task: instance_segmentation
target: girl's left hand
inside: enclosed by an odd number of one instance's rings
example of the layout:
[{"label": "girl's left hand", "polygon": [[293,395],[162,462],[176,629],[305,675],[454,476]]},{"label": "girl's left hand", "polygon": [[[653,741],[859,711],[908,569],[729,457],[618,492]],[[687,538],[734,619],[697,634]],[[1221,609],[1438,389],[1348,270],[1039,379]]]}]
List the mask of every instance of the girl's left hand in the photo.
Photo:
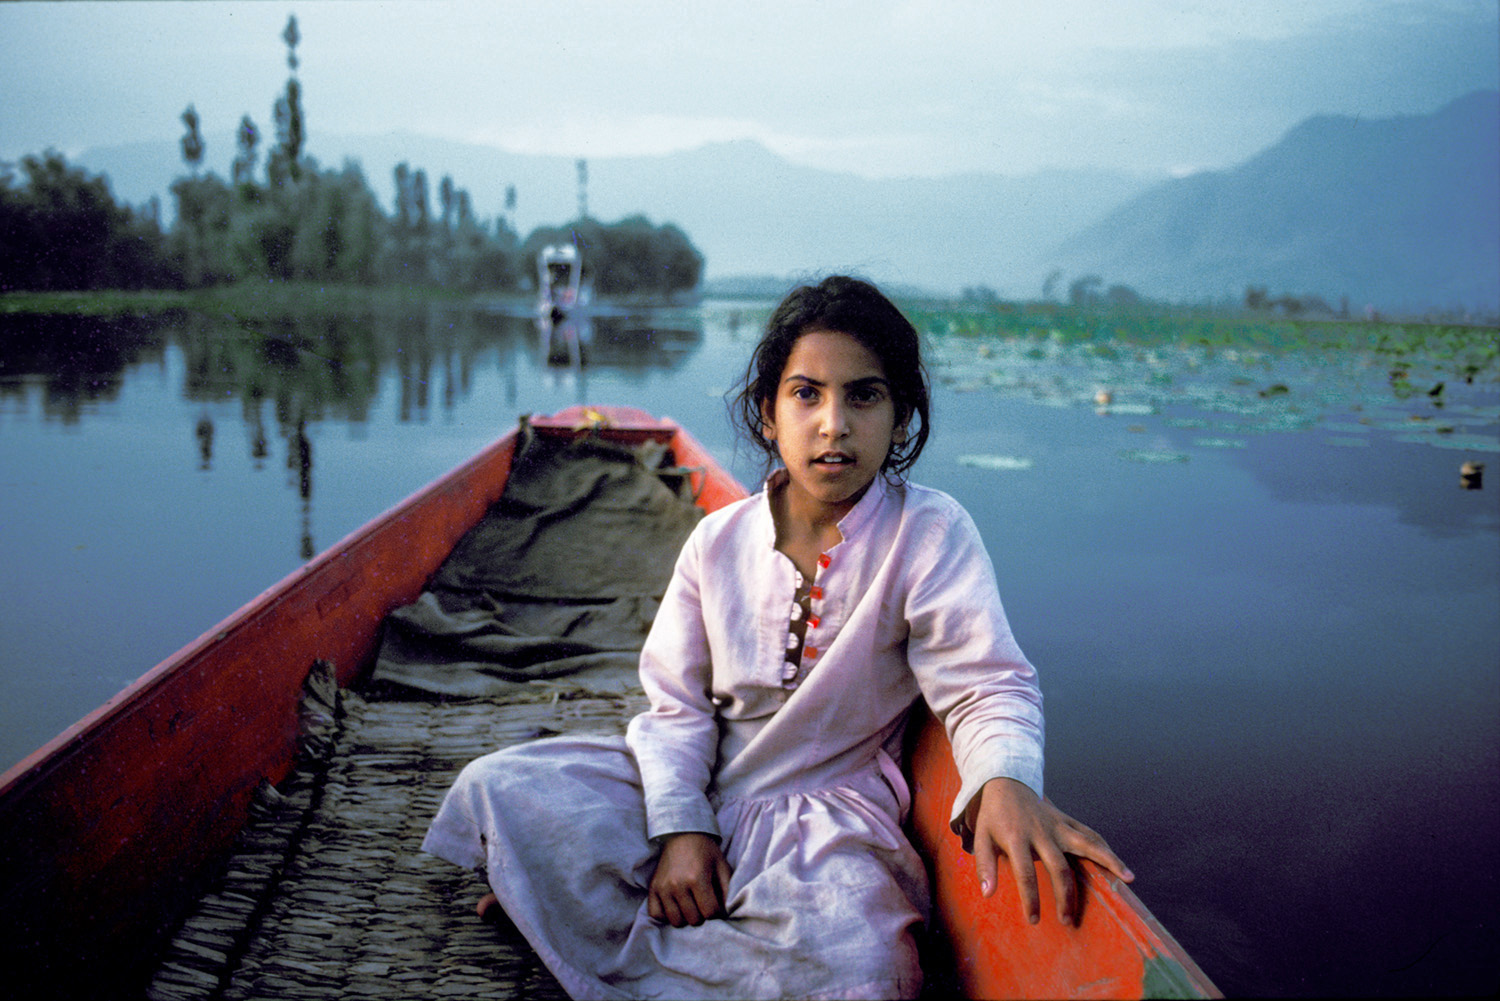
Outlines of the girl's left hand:
[{"label": "girl's left hand", "polygon": [[1092,860],[1128,883],[1135,877],[1099,834],[1060,811],[1048,801],[1040,798],[1025,784],[1005,777],[989,780],[966,812],[969,825],[974,834],[973,847],[983,895],[988,898],[995,891],[999,855],[1008,859],[1018,888],[1023,916],[1034,925],[1040,920],[1040,902],[1034,860],[1039,860],[1050,875],[1058,914],[1063,924],[1073,924],[1078,917],[1077,888],[1067,854]]},{"label": "girl's left hand", "polygon": [[665,838],[655,871],[650,881],[648,895],[648,914],[651,918],[674,926],[697,925],[723,914],[732,872],[716,838],[701,832],[684,832],[670,835]]}]

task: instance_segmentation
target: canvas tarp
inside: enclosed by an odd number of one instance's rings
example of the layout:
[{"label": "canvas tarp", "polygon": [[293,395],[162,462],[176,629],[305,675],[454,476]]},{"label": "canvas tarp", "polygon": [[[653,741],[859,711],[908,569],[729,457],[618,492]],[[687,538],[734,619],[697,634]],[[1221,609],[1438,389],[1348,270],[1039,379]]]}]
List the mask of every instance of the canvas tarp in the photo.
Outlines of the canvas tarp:
[{"label": "canvas tarp", "polygon": [[635,687],[639,651],[669,580],[679,549],[702,513],[692,502],[686,472],[662,465],[668,460],[667,447],[652,443],[630,448],[589,437],[566,440],[523,434],[503,496],[460,541],[417,601],[388,616],[374,674],[375,683],[452,696],[492,696],[536,681],[561,678],[593,690],[626,690]]}]

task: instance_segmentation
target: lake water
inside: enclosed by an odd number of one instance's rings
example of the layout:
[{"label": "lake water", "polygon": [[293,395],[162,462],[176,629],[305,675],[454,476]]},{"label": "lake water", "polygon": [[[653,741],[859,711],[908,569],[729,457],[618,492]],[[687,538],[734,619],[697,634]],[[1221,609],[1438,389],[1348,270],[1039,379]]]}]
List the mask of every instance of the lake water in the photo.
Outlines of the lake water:
[{"label": "lake water", "polygon": [[[978,342],[935,333],[930,348],[935,385],[934,434],[914,478],[953,493],[975,516],[995,563],[1013,628],[1040,672],[1047,702],[1049,796],[1103,833],[1137,873],[1136,891],[1224,991],[1232,995],[1414,995],[1494,992],[1500,977],[1500,384],[1414,367],[1412,384],[1447,383],[1441,395],[1393,392],[1384,364],[1368,360],[1179,350],[1085,352],[1054,341]],[[745,483],[760,476],[754,457],[734,444],[721,395],[740,374],[765,308],[711,302],[694,311],[600,318],[581,334],[583,367],[552,364],[530,319],[435,307],[360,319],[262,322],[193,316],[153,322],[0,319],[0,686],[0,757],[8,767],[306,560],[489,443],[525,412],[548,413],[577,402],[633,405],[680,420]],[[1489,461],[1483,490],[1460,488],[1461,463]]]}]

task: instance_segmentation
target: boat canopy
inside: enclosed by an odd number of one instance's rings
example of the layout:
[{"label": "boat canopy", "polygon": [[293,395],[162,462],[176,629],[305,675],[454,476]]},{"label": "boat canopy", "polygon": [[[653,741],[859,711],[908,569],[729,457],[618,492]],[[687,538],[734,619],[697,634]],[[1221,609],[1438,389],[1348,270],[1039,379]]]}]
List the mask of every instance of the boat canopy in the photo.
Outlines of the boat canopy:
[{"label": "boat canopy", "polygon": [[538,287],[541,300],[548,306],[566,309],[579,303],[582,274],[582,261],[577,246],[570,244],[547,245],[538,254]]}]

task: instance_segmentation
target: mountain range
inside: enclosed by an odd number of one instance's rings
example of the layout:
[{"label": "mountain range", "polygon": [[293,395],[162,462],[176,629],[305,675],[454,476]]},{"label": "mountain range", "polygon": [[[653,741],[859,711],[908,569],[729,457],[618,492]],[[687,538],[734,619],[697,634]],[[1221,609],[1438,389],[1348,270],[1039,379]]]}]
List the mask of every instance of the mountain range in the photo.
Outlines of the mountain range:
[{"label": "mountain range", "polygon": [[1493,313],[1500,304],[1500,91],[1469,94],[1432,114],[1369,121],[1351,117],[1315,117],[1302,122],[1271,147],[1229,171],[1203,173],[1158,184],[1062,243],[1051,259],[1063,269],[1092,271],[1172,301],[1238,298],[1249,284],[1268,288],[1271,293],[1312,293],[1328,299],[1397,310],[1472,309]]},{"label": "mountain range", "polygon": [[[748,276],[788,277],[849,270],[890,285],[949,293],[980,284],[1008,297],[1035,298],[1049,274],[1062,276],[1061,287],[1086,274],[1168,301],[1239,301],[1248,286],[1393,310],[1500,309],[1500,91],[1471,94],[1427,115],[1375,120],[1328,116],[1306,119],[1273,145],[1235,168],[1172,179],[1105,171],[1046,171],[1020,176],[978,173],[932,178],[871,179],[792,164],[753,141],[722,143],[667,155],[589,159],[586,202],[590,215],[608,221],[637,213],[680,226],[706,256],[706,276],[717,285]],[[522,234],[578,216],[579,176],[573,158],[531,155],[409,134],[320,137],[314,118],[307,152],[326,167],[356,161],[384,205],[393,202],[392,170],[400,161],[425,170],[433,189],[444,174],[470,193],[477,215],[492,218],[502,213],[508,187],[516,188],[516,207],[508,218]],[[176,142],[158,141],[88,149],[72,161],[109,178],[116,197],[137,205],[156,195],[168,206],[167,186],[183,169]],[[208,135],[205,166],[226,177],[234,149],[231,134]]]}]

